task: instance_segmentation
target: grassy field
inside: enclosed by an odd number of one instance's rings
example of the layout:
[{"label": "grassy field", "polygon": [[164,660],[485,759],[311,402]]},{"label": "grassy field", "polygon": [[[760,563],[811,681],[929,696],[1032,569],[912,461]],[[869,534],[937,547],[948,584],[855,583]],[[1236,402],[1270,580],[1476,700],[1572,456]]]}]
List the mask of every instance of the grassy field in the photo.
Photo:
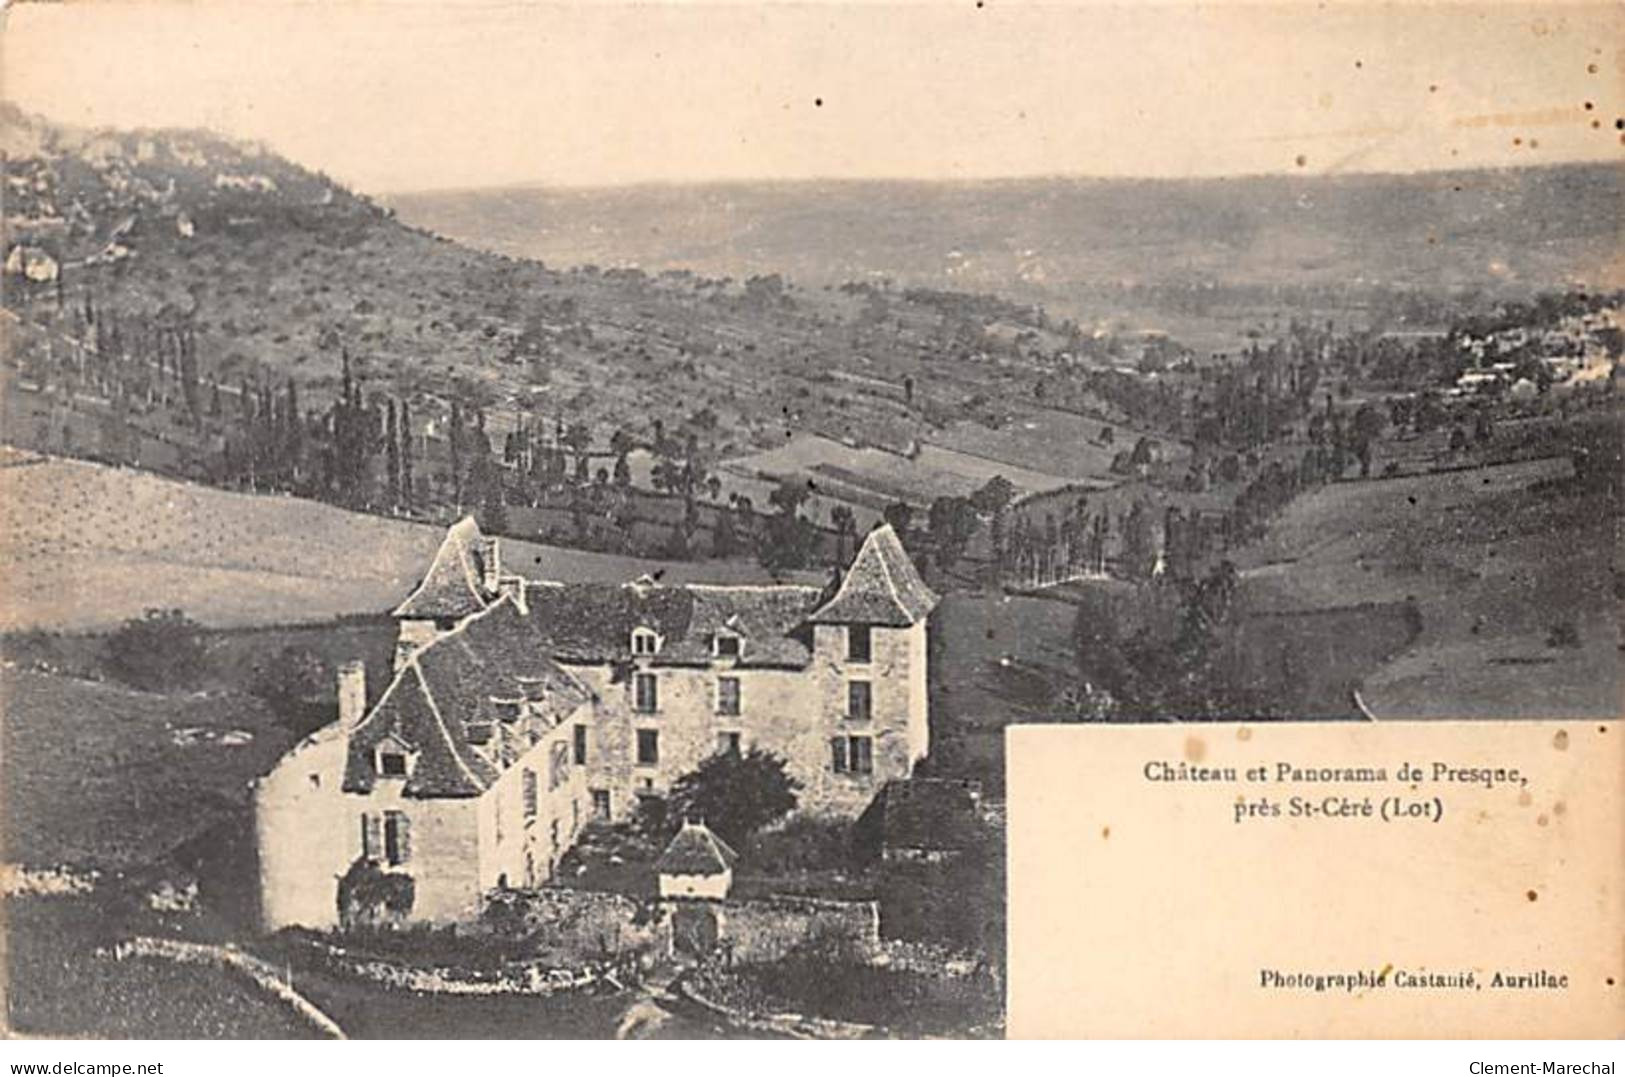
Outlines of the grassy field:
[{"label": "grassy field", "polygon": [[7,986],[5,1027],[13,1033],[57,1038],[222,1039],[312,1038],[315,1032],[288,1007],[270,999],[241,976],[219,968],[144,958],[117,960],[96,951],[116,938],[104,905],[92,898],[10,897],[4,902]]},{"label": "grassy field", "polygon": [[1001,473],[1022,492],[1034,492],[1064,485],[1067,478],[931,444],[923,445],[916,459],[874,448],[855,448],[821,436],[803,433],[783,446],[724,461],[723,470],[737,476],[797,477],[848,486],[887,501],[902,499],[926,505],[937,496],[967,495]]},{"label": "grassy field", "polygon": [[237,693],[214,692],[180,695],[142,693],[113,684],[8,668],[0,682],[0,707],[6,716],[0,738],[3,748],[4,860],[29,864],[128,867],[154,863],[217,825],[242,819],[248,803],[248,781],[266,772],[294,737],[259,700]]},{"label": "grassy field", "polygon": [[[130,470],[0,449],[0,586],[7,598],[0,606],[0,631],[31,629],[87,631],[110,627],[151,607],[180,608],[202,623],[219,626],[293,623],[388,610],[415,587],[445,532],[439,527],[354,513],[297,498],[234,493]],[[655,570],[671,581],[759,582],[768,578],[760,569],[745,563],[647,561],[513,540],[504,543],[504,562],[511,570],[532,576],[620,582]]]},{"label": "grassy field", "polygon": [[[1261,611],[1288,612],[1415,600],[1423,626],[1417,642],[1364,680],[1366,705],[1382,717],[1612,716],[1618,713],[1621,660],[1616,609],[1617,507],[1605,493],[1583,490],[1571,482],[1567,458],[1552,459],[1411,477],[1335,484],[1296,500],[1272,527],[1266,540],[1238,554],[1248,601]],[[1572,645],[1553,645],[1554,629],[1566,623],[1574,629]]]}]

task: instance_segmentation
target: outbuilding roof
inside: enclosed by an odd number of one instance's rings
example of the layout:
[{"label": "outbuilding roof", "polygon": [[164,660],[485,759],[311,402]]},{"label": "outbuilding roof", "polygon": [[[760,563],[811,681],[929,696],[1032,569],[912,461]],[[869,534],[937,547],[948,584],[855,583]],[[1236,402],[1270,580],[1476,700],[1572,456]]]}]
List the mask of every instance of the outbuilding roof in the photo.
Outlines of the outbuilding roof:
[{"label": "outbuilding roof", "polygon": [[661,875],[717,875],[729,871],[738,855],[703,823],[686,822],[672,839],[655,864],[655,871]]}]

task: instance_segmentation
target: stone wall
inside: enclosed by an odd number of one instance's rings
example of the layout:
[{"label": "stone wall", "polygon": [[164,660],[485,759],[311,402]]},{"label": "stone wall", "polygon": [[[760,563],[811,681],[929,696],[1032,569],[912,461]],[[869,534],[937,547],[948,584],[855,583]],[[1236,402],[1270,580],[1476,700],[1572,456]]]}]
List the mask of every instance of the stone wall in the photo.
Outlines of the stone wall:
[{"label": "stone wall", "polygon": [[716,903],[719,945],[737,962],[761,962],[777,960],[802,945],[826,945],[838,948],[856,957],[867,957],[879,948],[879,906],[874,901],[837,901],[807,898],[779,897]]},{"label": "stone wall", "polygon": [[557,888],[544,888],[532,891],[495,893],[487,896],[485,913],[478,921],[459,929],[470,934],[491,933],[534,939],[538,955],[569,966],[640,952],[668,953],[670,949],[670,921],[658,904],[648,901],[641,902],[615,893]]}]

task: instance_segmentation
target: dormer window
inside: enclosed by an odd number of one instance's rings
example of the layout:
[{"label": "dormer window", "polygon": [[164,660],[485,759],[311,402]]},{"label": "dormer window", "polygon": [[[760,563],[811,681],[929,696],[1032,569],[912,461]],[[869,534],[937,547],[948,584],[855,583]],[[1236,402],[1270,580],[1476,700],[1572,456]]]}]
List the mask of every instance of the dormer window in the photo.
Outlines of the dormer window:
[{"label": "dormer window", "polygon": [[492,712],[496,718],[504,722],[512,722],[521,717],[524,700],[518,699],[500,699],[492,698]]},{"label": "dormer window", "polygon": [[735,659],[741,657],[744,643],[743,638],[737,634],[729,632],[718,632],[713,638],[713,653],[716,658]]},{"label": "dormer window", "polygon": [[631,653],[636,656],[651,656],[657,654],[660,649],[660,638],[652,629],[640,627],[633,630],[631,637]]},{"label": "dormer window", "polygon": [[416,754],[410,747],[391,734],[381,741],[374,750],[374,760],[375,772],[379,777],[391,779],[403,779],[410,776],[415,762]]}]

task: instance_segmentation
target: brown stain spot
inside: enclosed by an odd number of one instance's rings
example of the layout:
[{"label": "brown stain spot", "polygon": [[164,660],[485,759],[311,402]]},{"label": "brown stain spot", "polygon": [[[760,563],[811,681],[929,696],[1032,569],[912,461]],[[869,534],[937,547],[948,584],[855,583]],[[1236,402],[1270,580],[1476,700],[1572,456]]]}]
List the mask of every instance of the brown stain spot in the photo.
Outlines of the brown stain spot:
[{"label": "brown stain spot", "polygon": [[1383,968],[1379,973],[1377,979],[1379,983],[1384,983],[1389,975],[1393,970],[1394,965],[1390,962],[1385,964]]},{"label": "brown stain spot", "polygon": [[1192,736],[1186,739],[1184,747],[1184,754],[1187,760],[1193,763],[1200,763],[1206,757],[1206,744],[1200,737]]},{"label": "brown stain spot", "polygon": [[1566,812],[1566,803],[1562,801],[1556,801],[1552,807],[1552,813],[1556,816],[1563,816]]},{"label": "brown stain spot", "polygon": [[1439,88],[1437,84],[1430,84],[1428,88],[1428,93],[1437,93]]},{"label": "brown stain spot", "polygon": [[1549,822],[1548,816],[1543,813],[1538,816],[1536,820],[1537,826],[1546,827]]},{"label": "brown stain spot", "polygon": [[1529,142],[1529,148],[1533,150],[1534,149],[1538,149],[1539,144],[1537,139],[1531,138]]},{"label": "brown stain spot", "polygon": [[1593,62],[1588,64],[1586,69],[1588,74],[1597,74],[1599,69],[1597,63]]},{"label": "brown stain spot", "polygon": [[1307,159],[1306,155],[1300,154],[1296,156],[1295,161],[1296,165],[1301,168],[1307,166]]},{"label": "brown stain spot", "polygon": [[1101,838],[1104,840],[1109,838],[1111,834],[1111,830],[1110,826],[1104,826],[1101,831]]},{"label": "brown stain spot", "polygon": [[1536,890],[1531,889],[1526,892],[1527,900],[1532,903],[1538,901],[1538,894]]},{"label": "brown stain spot", "polygon": [[1250,741],[1253,733],[1249,727],[1243,726],[1238,728],[1236,734],[1237,740],[1243,742]]},{"label": "brown stain spot", "polygon": [[1526,790],[1519,793],[1518,802],[1519,807],[1528,807],[1532,802],[1532,795]]},{"label": "brown stain spot", "polygon": [[1511,143],[1515,146],[1522,146],[1522,137],[1514,137]]},{"label": "brown stain spot", "polygon": [[1569,744],[1569,736],[1567,730],[1558,730],[1553,738],[1553,747],[1558,751],[1566,750]]},{"label": "brown stain spot", "polygon": [[1583,108],[1587,111],[1591,111],[1594,107],[1594,103],[1588,100],[1583,103]]}]

